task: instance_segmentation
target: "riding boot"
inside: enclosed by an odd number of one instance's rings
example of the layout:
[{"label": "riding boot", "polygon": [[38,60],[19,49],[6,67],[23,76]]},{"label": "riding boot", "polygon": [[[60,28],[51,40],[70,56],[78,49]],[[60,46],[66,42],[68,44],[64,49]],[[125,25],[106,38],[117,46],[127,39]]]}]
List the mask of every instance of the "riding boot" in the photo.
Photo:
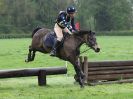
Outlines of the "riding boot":
[{"label": "riding boot", "polygon": [[50,51],[50,56],[56,56],[57,49],[60,45],[60,41],[56,40],[53,47],[51,53]]}]

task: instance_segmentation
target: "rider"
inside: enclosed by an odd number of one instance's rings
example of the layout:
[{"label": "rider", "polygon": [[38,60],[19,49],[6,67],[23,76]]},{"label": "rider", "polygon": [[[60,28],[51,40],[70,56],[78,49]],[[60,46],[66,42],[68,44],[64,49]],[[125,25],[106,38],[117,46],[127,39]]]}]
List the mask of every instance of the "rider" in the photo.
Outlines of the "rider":
[{"label": "rider", "polygon": [[63,37],[63,31],[69,33],[70,34],[74,34],[72,33],[76,31],[74,23],[74,18],[76,10],[74,6],[70,6],[68,7],[67,7],[66,11],[60,11],[60,12],[56,20],[56,23],[54,27],[54,30],[56,34],[57,38],[55,42],[51,52],[50,53],[51,56],[55,56],[56,55],[56,51],[58,47],[59,46],[61,41]]}]

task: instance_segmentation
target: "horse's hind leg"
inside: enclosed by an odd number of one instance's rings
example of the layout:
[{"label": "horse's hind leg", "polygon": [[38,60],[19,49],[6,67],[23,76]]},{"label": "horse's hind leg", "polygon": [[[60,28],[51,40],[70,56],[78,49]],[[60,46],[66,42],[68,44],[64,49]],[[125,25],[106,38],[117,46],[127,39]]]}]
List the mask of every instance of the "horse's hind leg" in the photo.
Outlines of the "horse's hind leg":
[{"label": "horse's hind leg", "polygon": [[35,51],[32,51],[34,50],[30,47],[32,46],[29,46],[29,51],[27,59],[26,58],[25,62],[29,62],[34,60],[35,55]]},{"label": "horse's hind leg", "polygon": [[34,61],[36,51],[34,50],[33,49],[31,57],[31,61]]}]

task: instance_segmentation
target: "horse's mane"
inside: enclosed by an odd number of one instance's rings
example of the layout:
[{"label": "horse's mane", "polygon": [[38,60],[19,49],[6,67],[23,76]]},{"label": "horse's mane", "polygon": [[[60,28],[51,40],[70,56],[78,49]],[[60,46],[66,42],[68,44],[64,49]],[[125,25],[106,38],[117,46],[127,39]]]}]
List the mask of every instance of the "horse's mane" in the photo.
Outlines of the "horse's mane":
[{"label": "horse's mane", "polygon": [[74,34],[76,35],[80,35],[78,36],[82,35],[87,34],[91,32],[91,30],[80,30],[81,31],[77,31],[77,33]]}]

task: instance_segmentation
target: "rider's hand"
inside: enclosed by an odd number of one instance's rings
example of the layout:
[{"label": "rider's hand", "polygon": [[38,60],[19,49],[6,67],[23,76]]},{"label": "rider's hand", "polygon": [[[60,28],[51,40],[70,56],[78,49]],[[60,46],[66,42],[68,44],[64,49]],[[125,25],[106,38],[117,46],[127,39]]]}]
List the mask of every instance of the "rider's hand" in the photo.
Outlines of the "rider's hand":
[{"label": "rider's hand", "polygon": [[72,30],[72,32],[75,32],[75,30]]},{"label": "rider's hand", "polygon": [[78,34],[78,31],[74,30],[72,30],[73,35],[74,34]]}]

